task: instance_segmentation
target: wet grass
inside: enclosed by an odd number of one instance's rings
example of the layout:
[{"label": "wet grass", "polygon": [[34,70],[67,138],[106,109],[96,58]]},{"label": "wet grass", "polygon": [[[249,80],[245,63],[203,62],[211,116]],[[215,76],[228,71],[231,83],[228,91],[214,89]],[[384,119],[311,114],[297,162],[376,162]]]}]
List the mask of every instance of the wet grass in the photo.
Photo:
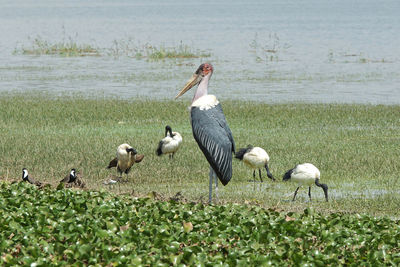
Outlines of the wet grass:
[{"label": "wet grass", "polygon": [[[168,198],[180,191],[187,200],[206,201],[208,196],[208,164],[192,137],[188,110],[189,100],[169,101],[102,99],[83,99],[75,97],[52,97],[44,95],[21,94],[17,95],[4,95],[0,99],[0,177],[7,180],[20,179],[22,167],[28,168],[31,174],[39,180],[55,185],[73,167],[77,168],[90,189],[106,189],[118,194],[145,195],[154,191],[163,198]],[[253,173],[240,162],[233,161],[234,177],[226,187],[219,186],[221,203],[230,202],[247,203],[291,211],[301,211],[310,206],[324,213],[336,212],[363,213],[399,217],[400,196],[398,187],[400,126],[399,112],[400,106],[319,104],[281,104],[271,105],[241,101],[222,101],[226,117],[231,128],[238,148],[251,144],[265,148],[270,155],[270,170],[280,181],[273,183],[264,175],[266,182],[255,184],[248,182]],[[300,190],[296,202],[290,201],[297,185],[280,182],[283,173],[288,169],[302,162],[311,162],[320,169],[322,181],[329,185],[330,203],[324,203],[322,189],[312,188],[313,202],[308,202],[307,189]],[[145,156],[142,163],[135,165],[129,176],[130,182],[112,188],[106,187],[101,183],[109,177],[116,174],[116,170],[107,170],[106,165],[115,156],[116,146],[127,141]],[[183,146],[172,162],[166,157],[156,157],[155,152],[158,142],[163,136],[164,128],[167,123],[183,135]]]}]

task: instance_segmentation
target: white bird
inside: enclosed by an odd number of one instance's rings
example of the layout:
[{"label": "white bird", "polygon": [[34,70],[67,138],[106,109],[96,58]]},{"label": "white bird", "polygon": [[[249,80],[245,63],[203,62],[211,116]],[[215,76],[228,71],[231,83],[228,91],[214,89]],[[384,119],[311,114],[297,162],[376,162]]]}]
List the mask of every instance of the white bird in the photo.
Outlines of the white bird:
[{"label": "white bird", "polygon": [[107,168],[117,167],[117,171],[119,172],[120,176],[121,178],[124,172],[127,176],[130,171],[134,163],[137,163],[141,162],[144,157],[144,155],[139,155],[136,150],[128,144],[121,144],[117,149],[116,158],[115,158],[111,161],[110,162]]},{"label": "white bird", "polygon": [[198,86],[190,106],[192,131],[195,139],[210,165],[209,180],[209,204],[212,200],[212,188],[213,178],[215,178],[215,187],[216,199],[218,202],[218,178],[224,186],[231,180],[232,174],[232,155],[235,151],[235,145],[231,131],[227,123],[220,103],[214,95],[208,95],[208,84],[213,72],[212,64],[205,63],[200,65],[192,77],[186,84],[182,90],[178,93],[175,99],[179,97],[196,85]]},{"label": "white bird", "polygon": [[250,145],[247,146],[249,147],[239,149],[239,151],[235,154],[235,158],[236,158],[244,162],[249,168],[253,169],[253,178],[255,183],[255,170],[258,169],[259,171],[259,177],[261,181],[262,183],[263,181],[261,174],[261,168],[265,168],[267,173],[267,176],[274,181],[275,181],[275,179],[270,172],[268,165],[269,161],[269,156],[265,150],[259,147],[254,147]]},{"label": "white bird", "polygon": [[311,202],[311,187],[315,182],[315,185],[322,188],[324,192],[326,201],[328,201],[328,185],[319,183],[320,177],[320,171],[313,164],[309,163],[302,164],[296,165],[296,167],[287,171],[283,177],[283,181],[291,180],[299,185],[294,193],[294,196],[292,201],[294,201],[298,191],[300,187],[304,185],[309,187],[309,191],[308,194]]},{"label": "white bird", "polygon": [[174,155],[178,150],[182,142],[182,136],[177,132],[173,132],[171,127],[168,124],[165,128],[165,137],[160,141],[157,149],[156,152],[157,155],[160,156],[164,154],[169,154],[169,159],[173,159]]}]

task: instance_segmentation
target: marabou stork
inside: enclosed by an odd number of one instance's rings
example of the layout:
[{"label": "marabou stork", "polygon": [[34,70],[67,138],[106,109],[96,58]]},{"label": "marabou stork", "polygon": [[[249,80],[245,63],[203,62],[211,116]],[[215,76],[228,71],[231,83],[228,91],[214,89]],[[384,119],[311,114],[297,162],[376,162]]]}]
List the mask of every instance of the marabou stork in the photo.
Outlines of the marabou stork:
[{"label": "marabou stork", "polygon": [[175,100],[197,84],[198,86],[193,98],[190,109],[191,113],[191,122],[193,134],[195,139],[210,165],[209,180],[209,204],[212,200],[212,190],[213,176],[215,179],[215,187],[216,201],[218,201],[218,177],[224,186],[229,182],[232,176],[232,155],[235,151],[235,145],[231,131],[227,123],[220,103],[214,95],[208,95],[208,84],[213,72],[212,64],[206,63],[200,65],[192,77],[178,94],[175,98]]},{"label": "marabou stork", "polygon": [[66,183],[64,184],[71,183],[75,182],[77,178],[76,171],[74,168],[72,168],[69,174],[64,177],[60,182],[61,183]]},{"label": "marabou stork", "polygon": [[300,164],[295,166],[295,168],[289,170],[285,173],[283,177],[283,181],[290,180],[298,184],[298,186],[294,193],[294,197],[293,197],[292,201],[294,201],[298,191],[301,186],[304,185],[308,186],[309,190],[308,194],[311,202],[311,187],[315,182],[315,185],[322,188],[324,192],[326,201],[328,201],[328,185],[319,183],[320,177],[320,171],[313,164],[309,163]]},{"label": "marabou stork", "polygon": [[157,149],[156,152],[157,155],[160,156],[164,154],[169,154],[169,159],[173,159],[174,155],[178,150],[182,141],[182,136],[177,132],[173,132],[171,127],[168,124],[165,128],[165,137],[160,141]]},{"label": "marabou stork", "polygon": [[269,156],[265,150],[259,147],[254,147],[250,145],[249,144],[247,148],[238,149],[240,150],[235,154],[235,158],[236,158],[244,162],[249,168],[253,169],[253,178],[255,183],[255,170],[258,169],[259,171],[259,177],[261,182],[263,182],[263,180],[261,174],[261,168],[265,168],[267,173],[267,176],[274,181],[275,181],[275,179],[270,172],[268,165],[269,160]]},{"label": "marabou stork", "polygon": [[28,172],[26,168],[23,168],[22,171],[22,180],[25,182],[30,182],[28,183],[33,184],[40,187],[42,184],[41,182],[37,181],[34,180],[32,176],[31,178],[28,174]]},{"label": "marabou stork", "polygon": [[121,179],[122,177],[122,173],[128,174],[132,167],[134,163],[138,163],[142,161],[144,157],[144,155],[139,155],[136,150],[128,144],[121,144],[117,149],[116,158],[110,161],[110,162],[107,168],[117,167],[117,171],[119,172],[120,176]]}]

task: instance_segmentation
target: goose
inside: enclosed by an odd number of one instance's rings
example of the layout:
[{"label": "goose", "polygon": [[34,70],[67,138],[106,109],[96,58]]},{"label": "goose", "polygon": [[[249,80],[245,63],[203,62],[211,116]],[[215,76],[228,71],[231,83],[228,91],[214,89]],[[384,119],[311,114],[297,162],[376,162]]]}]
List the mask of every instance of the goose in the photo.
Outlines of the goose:
[{"label": "goose", "polygon": [[287,181],[289,180],[294,182],[298,184],[298,186],[294,193],[293,202],[295,199],[298,191],[300,187],[304,185],[309,187],[308,195],[311,202],[311,186],[314,184],[319,187],[323,189],[326,201],[328,202],[328,185],[319,183],[320,177],[320,172],[317,167],[310,163],[304,163],[295,166],[295,168],[289,170],[285,173],[283,177],[283,181]]},{"label": "goose", "polygon": [[120,174],[120,178],[122,178],[122,173],[125,173],[127,176],[130,171],[134,163],[139,163],[143,160],[144,156],[144,155],[137,154],[137,153],[136,149],[135,149],[128,144],[125,143],[118,146],[116,156],[117,157],[112,160],[111,160],[107,168],[111,168],[116,167],[119,174]]}]

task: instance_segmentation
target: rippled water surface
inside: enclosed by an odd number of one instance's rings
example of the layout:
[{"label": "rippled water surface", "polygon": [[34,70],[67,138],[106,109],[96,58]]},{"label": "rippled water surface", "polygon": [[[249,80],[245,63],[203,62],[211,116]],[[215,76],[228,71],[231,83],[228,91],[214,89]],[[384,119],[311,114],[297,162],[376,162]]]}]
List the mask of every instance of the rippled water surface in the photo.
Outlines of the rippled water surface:
[{"label": "rippled water surface", "polygon": [[[142,96],[159,99],[172,99],[201,62],[208,61],[214,65],[214,72],[209,90],[221,98],[256,100],[269,103],[295,101],[310,102],[320,102],[400,104],[400,0],[377,1],[366,0],[360,1],[318,1],[314,0],[296,1],[281,0],[267,1],[166,1],[162,0],[144,1],[44,1],[3,1],[0,10],[0,91],[43,91],[58,94],[81,94],[89,96],[119,96],[123,98]],[[150,60],[129,55],[115,55],[115,43],[126,44],[129,39],[131,47],[143,47],[146,43],[158,47],[177,48],[181,43],[196,51],[211,53],[209,58]],[[22,47],[31,48],[34,39],[39,37],[50,43],[57,43],[67,39],[78,44],[88,44],[102,51],[101,56],[70,57],[56,56],[33,56],[20,53]]]}]

